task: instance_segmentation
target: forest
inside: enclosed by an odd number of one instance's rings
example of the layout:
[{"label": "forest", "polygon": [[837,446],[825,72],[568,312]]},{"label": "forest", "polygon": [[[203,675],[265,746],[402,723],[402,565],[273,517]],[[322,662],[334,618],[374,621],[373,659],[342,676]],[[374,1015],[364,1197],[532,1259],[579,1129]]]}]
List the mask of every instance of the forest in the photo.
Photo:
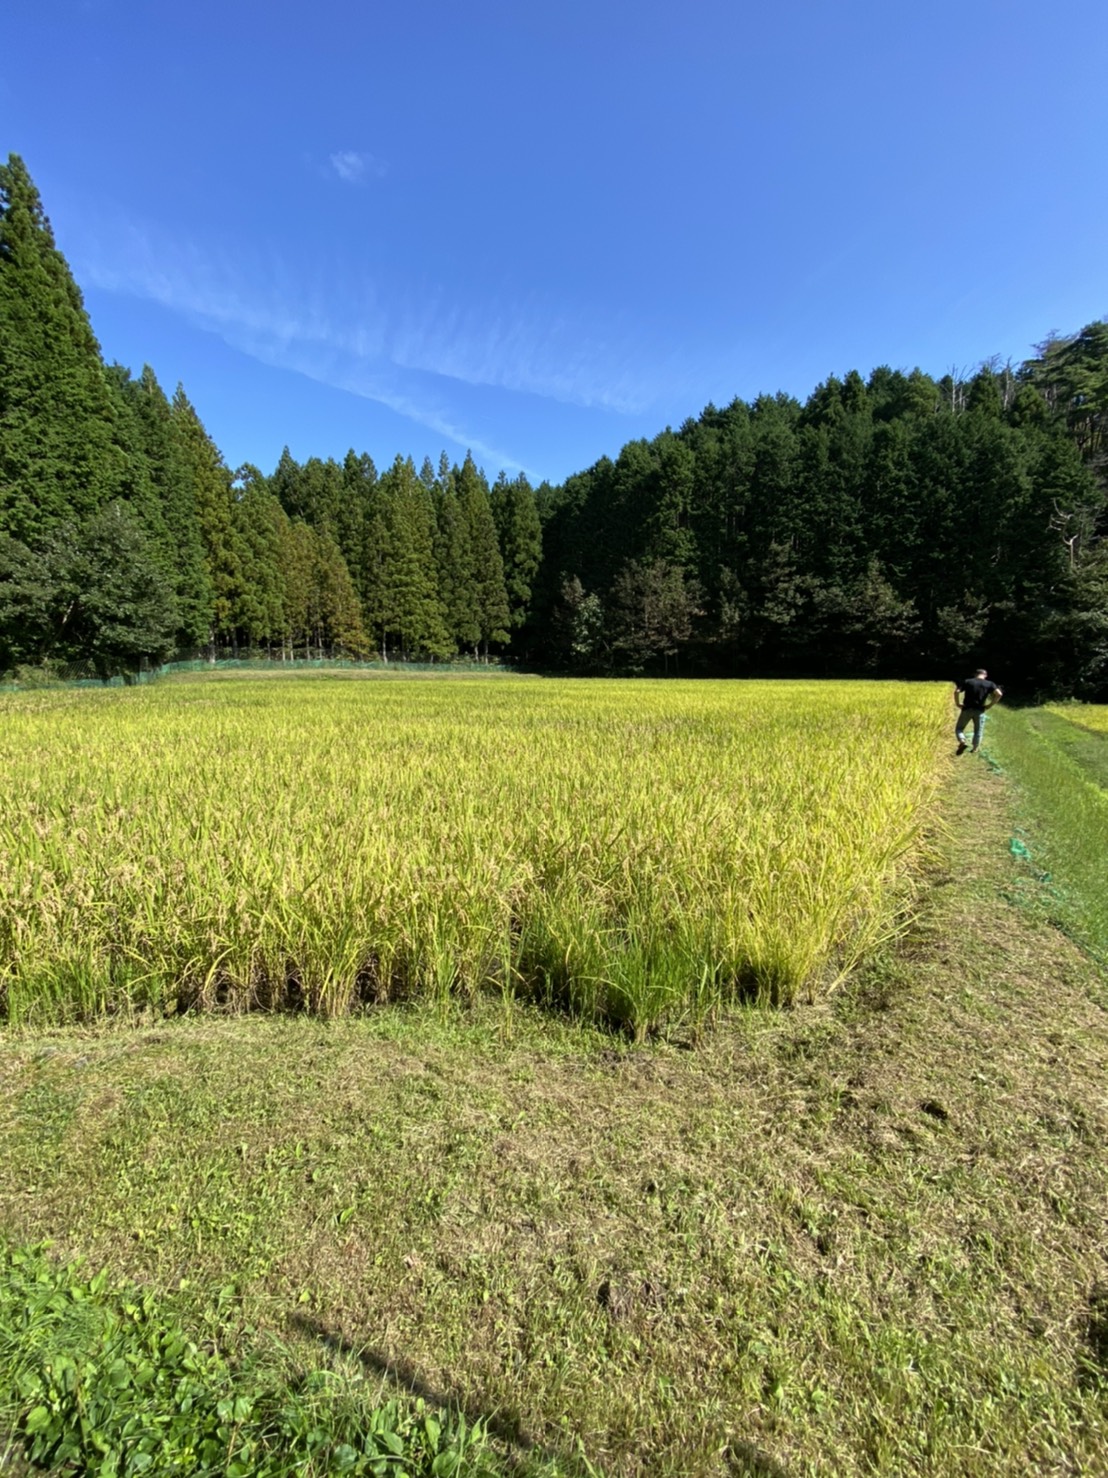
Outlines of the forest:
[{"label": "forest", "polygon": [[1002,673],[1008,688],[1027,697],[1108,696],[1108,322],[1048,339],[1021,365],[990,363],[939,378],[885,367],[826,379],[803,403],[782,393],[714,407],[552,486],[502,472],[491,482],[468,454],[461,465],[398,457],[381,472],[366,452],[298,463],[286,448],[271,474],[249,464],[230,469],[181,385],[169,396],[148,365],[138,373],[104,361],[80,294],[26,166],[15,154],[0,169],[0,673],[86,664],[102,678],[157,666],[176,655],[372,658],[383,661],[495,660],[578,673],[948,678],[979,662]]}]

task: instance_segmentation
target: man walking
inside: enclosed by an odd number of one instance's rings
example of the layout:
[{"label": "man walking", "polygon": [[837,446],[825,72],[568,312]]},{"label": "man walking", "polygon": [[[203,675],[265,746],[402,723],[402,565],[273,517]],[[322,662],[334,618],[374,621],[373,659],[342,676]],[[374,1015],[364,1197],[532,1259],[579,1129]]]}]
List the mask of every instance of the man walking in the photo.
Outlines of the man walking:
[{"label": "man walking", "polygon": [[960,756],[967,747],[963,734],[968,722],[973,721],[972,752],[978,752],[986,711],[1000,701],[1003,696],[1001,688],[989,679],[985,669],[977,669],[974,676],[955,684],[953,701],[961,710],[954,730],[958,744],[956,752]]}]

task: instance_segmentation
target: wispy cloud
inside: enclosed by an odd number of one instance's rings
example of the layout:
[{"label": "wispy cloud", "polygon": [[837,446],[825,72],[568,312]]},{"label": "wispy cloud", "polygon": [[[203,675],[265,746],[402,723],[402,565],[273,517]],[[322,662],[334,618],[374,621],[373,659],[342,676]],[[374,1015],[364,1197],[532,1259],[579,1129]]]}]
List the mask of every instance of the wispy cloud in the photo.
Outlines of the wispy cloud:
[{"label": "wispy cloud", "polygon": [[[100,289],[153,301],[220,335],[229,345],[269,365],[285,368],[378,403],[497,464],[527,470],[522,461],[467,424],[468,415],[456,406],[462,387],[488,387],[631,415],[647,409],[662,386],[651,387],[634,333],[618,320],[591,330],[536,299],[480,309],[450,301],[442,291],[421,292],[408,285],[381,287],[356,272],[332,263],[305,276],[276,253],[267,259],[183,244],[156,230],[129,227],[79,243],[75,261],[81,277]],[[683,379],[685,367],[670,364],[657,371],[665,380]]]},{"label": "wispy cloud", "polygon": [[283,368],[382,405],[497,466],[531,472],[522,460],[466,425],[435,390],[389,359],[386,316],[376,308],[372,292],[362,293],[362,319],[340,326],[326,307],[320,285],[293,281],[280,263],[272,261],[264,271],[256,262],[247,273],[238,262],[177,245],[134,227],[115,237],[111,254],[90,242],[78,254],[80,274],[99,289],[152,301],[216,333],[231,346],[270,366]]},{"label": "wispy cloud", "polygon": [[535,300],[509,306],[498,303],[487,308],[460,307],[430,296],[421,306],[404,314],[390,327],[390,356],[397,365],[450,378],[469,385],[494,387],[629,415],[643,411],[655,396],[645,381],[641,357],[635,354],[636,336],[630,326],[613,321],[600,331],[575,321]]},{"label": "wispy cloud", "polygon": [[365,183],[372,178],[383,178],[387,172],[387,165],[371,153],[351,150],[342,150],[329,155],[329,162],[332,170],[340,179],[348,183],[357,185]]}]

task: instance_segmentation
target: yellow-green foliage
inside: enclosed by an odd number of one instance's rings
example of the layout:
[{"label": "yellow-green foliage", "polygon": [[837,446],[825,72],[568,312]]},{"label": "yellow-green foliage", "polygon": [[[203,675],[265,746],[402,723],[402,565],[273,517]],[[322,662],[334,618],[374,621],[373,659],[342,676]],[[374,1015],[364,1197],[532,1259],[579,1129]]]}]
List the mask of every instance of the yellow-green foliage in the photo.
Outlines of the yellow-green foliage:
[{"label": "yellow-green foliage", "polygon": [[319,679],[162,685],[141,690],[34,694],[4,700],[0,760],[8,799],[0,825],[0,973],[9,1021],[53,1021],[145,1006],[303,1007],[328,1014],[415,992],[463,996],[490,986],[623,1023],[639,1034],[676,1013],[698,1018],[741,993],[779,1002],[832,982],[893,925],[904,895],[897,885],[933,792],[947,709],[937,689],[899,684],[361,680]]},{"label": "yellow-green foliage", "polygon": [[1108,705],[1066,704],[1064,705],[1047,705],[1048,710],[1074,723],[1099,732],[1108,733]]}]

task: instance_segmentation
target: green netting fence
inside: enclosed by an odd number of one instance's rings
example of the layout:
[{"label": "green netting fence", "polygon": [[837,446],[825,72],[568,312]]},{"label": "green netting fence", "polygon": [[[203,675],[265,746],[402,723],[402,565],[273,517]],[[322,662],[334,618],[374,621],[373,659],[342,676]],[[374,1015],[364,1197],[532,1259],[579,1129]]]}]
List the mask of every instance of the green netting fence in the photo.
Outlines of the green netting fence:
[{"label": "green netting fence", "polygon": [[346,670],[384,673],[506,675],[515,671],[494,658],[486,660],[458,659],[448,662],[422,662],[380,659],[360,660],[339,656],[290,657],[281,653],[217,651],[214,655],[206,651],[183,652],[164,664],[143,664],[138,670],[101,676],[91,662],[50,663],[35,667],[21,666],[0,675],[0,692],[21,692],[60,687],[118,687],[145,684],[176,673],[226,672],[237,670],[271,674],[304,671]]}]

